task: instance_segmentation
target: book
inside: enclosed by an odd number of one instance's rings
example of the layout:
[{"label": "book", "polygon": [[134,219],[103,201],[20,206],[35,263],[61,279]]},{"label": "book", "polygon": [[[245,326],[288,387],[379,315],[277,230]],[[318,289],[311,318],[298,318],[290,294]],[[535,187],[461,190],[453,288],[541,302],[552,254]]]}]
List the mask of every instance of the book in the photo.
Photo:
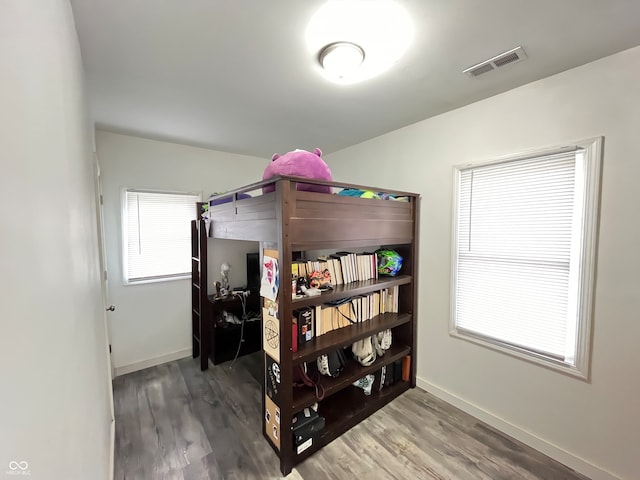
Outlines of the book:
[{"label": "book", "polygon": [[396,284],[396,286],[390,288],[389,291],[388,301],[389,305],[389,309],[388,311],[392,313],[397,313],[398,311],[398,302],[399,292],[399,288]]},{"label": "book", "polygon": [[315,307],[314,316],[312,324],[312,336],[322,335],[324,332],[320,331],[319,327],[320,325],[319,319],[321,319],[322,313],[322,305],[316,305]]},{"label": "book", "polygon": [[293,353],[298,351],[298,346],[299,330],[297,320],[296,316],[292,317],[292,349]]},{"label": "book", "polygon": [[340,262],[343,279],[343,283],[346,284],[351,282],[350,270],[349,265],[347,254],[346,252],[339,252],[334,254],[329,257],[336,259]]},{"label": "book", "polygon": [[359,280],[358,276],[357,263],[357,257],[355,253],[349,253],[348,257],[349,257],[351,263],[352,281],[353,282],[357,281]]},{"label": "book", "polygon": [[312,326],[314,313],[314,309],[310,308],[304,308],[295,312],[297,321],[299,344],[303,344],[310,341],[313,337],[313,330]]},{"label": "book", "polygon": [[350,272],[350,283],[357,281],[358,281],[358,273],[357,268],[356,257],[355,253],[345,252],[347,255],[347,259],[349,264]]},{"label": "book", "polygon": [[330,258],[332,259],[328,259],[333,266],[334,272],[335,270],[336,285],[340,285],[344,283],[341,266],[339,260],[334,258]]},{"label": "book", "polygon": [[296,261],[298,276],[306,278],[307,276],[306,266],[306,262],[302,261]]},{"label": "book", "polygon": [[339,328],[343,328],[351,325],[355,320],[353,312],[353,307],[351,302],[345,302],[337,307],[338,315],[338,324]]},{"label": "book", "polygon": [[362,316],[361,321],[365,321],[370,320],[371,316],[371,306],[372,298],[373,298],[372,294],[368,294],[364,299],[363,304],[364,311]]},{"label": "book", "polygon": [[314,322],[315,335],[318,336],[322,335],[327,332],[324,329],[324,322],[323,320],[325,313],[324,314],[325,305],[316,305],[316,311],[315,315]]},{"label": "book", "polygon": [[334,264],[331,260],[327,260],[326,264],[331,278],[331,284],[333,285],[337,285],[337,277],[336,272],[334,268]]},{"label": "book", "polygon": [[364,270],[362,261],[363,259],[363,255],[361,254],[357,254],[356,257],[357,277],[358,281],[362,281],[365,279],[364,276]]},{"label": "book", "polygon": [[334,313],[335,307],[327,305],[324,305],[322,313],[322,328],[323,334],[325,334],[333,330],[334,330],[334,324],[335,322],[334,317]]},{"label": "book", "polygon": [[377,279],[379,278],[378,267],[377,269],[378,261],[377,253],[374,253],[373,256],[372,266],[374,273],[374,278]]},{"label": "book", "polygon": [[371,262],[369,254],[364,253],[359,255],[359,264],[361,276],[361,280],[364,281],[371,279],[371,267],[370,269]]}]

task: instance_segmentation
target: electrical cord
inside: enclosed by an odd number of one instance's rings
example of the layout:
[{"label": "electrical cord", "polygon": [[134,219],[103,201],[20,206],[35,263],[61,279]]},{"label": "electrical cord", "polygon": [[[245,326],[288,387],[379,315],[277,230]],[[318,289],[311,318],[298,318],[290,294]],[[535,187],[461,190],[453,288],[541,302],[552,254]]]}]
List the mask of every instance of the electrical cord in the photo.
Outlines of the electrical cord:
[{"label": "electrical cord", "polygon": [[355,319],[355,320],[346,315],[341,311],[338,308],[338,313],[352,324],[355,324],[360,322],[357,315],[356,314],[355,309],[352,302],[350,302],[350,309]]},{"label": "electrical cord", "polygon": [[229,367],[230,371],[233,367],[239,355],[242,344],[244,340],[244,330],[245,322],[248,320],[246,310],[246,299],[242,293],[238,294],[239,293],[233,293],[232,296],[239,298],[242,306],[242,313],[241,326],[240,337],[237,350],[234,359]]}]

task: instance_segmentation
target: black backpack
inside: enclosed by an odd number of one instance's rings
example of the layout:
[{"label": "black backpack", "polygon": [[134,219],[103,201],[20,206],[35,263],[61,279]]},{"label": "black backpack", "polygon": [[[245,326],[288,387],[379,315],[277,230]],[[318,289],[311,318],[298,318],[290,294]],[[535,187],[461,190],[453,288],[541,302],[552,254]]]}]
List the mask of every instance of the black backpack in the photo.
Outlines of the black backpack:
[{"label": "black backpack", "polygon": [[343,349],[341,348],[326,354],[322,355],[317,358],[317,365],[319,373],[323,375],[330,376],[334,378],[339,376],[342,371],[343,370],[347,360]]}]

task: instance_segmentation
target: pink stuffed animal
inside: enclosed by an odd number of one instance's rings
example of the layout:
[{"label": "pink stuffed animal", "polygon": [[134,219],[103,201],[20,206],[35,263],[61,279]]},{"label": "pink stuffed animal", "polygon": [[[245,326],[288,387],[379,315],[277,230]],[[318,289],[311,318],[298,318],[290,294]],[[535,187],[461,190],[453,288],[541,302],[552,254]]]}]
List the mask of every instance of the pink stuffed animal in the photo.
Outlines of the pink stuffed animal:
[{"label": "pink stuffed animal", "polygon": [[[287,176],[295,176],[323,180],[332,181],[332,175],[328,166],[321,158],[322,153],[320,149],[316,148],[313,153],[303,150],[297,150],[289,152],[281,156],[278,154],[274,154],[271,162],[266,168],[263,175],[264,180],[280,175]],[[298,183],[297,190],[304,191],[313,191],[323,193],[331,193],[331,187],[323,185],[318,185]],[[263,193],[268,193],[275,190],[274,183],[263,187]]]}]

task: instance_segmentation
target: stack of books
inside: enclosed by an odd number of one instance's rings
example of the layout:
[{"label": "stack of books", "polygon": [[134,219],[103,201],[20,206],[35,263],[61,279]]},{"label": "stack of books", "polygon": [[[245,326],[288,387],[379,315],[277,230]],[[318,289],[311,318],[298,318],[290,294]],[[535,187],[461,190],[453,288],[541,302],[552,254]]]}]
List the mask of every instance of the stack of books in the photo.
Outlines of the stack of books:
[{"label": "stack of books", "polygon": [[292,262],[292,273],[294,276],[300,276],[309,277],[313,271],[323,272],[326,271],[330,273],[333,285],[338,285],[378,278],[377,263],[377,257],[376,253],[364,253],[338,252],[332,255],[319,257],[315,260],[298,260]]},{"label": "stack of books", "polygon": [[313,308],[312,332],[315,336],[324,334],[337,329],[346,327],[355,324],[368,321],[377,316],[384,313],[398,313],[398,306],[399,286],[395,286],[365,295],[362,295],[342,300],[339,304],[331,303],[318,305]]}]

